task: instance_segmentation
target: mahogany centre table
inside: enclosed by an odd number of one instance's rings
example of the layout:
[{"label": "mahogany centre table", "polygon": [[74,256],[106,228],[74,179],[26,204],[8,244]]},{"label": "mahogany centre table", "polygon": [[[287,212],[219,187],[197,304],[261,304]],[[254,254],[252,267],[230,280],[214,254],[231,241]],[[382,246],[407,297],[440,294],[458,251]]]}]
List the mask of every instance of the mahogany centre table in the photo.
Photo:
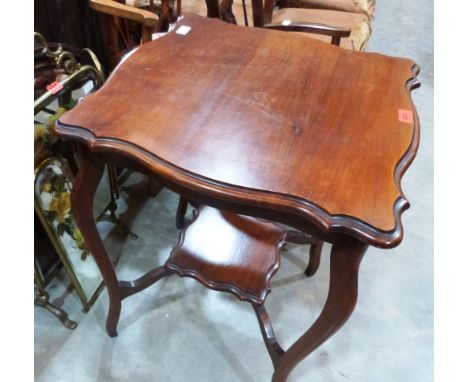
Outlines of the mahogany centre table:
[{"label": "mahogany centre table", "polygon": [[[103,87],[60,118],[55,131],[64,139],[77,141],[80,145],[80,169],[72,192],[72,204],[77,223],[104,277],[110,299],[107,332],[114,337],[123,299],[142,290],[171,271],[163,267],[156,268],[136,281],[119,281],[96,229],[92,213],[94,195],[105,164],[111,163],[137,170],[155,177],[165,186],[190,200],[219,209],[286,224],[332,244],[329,294],[322,312],[316,321],[275,363],[274,382],[285,381],[293,367],[338,330],[351,314],[357,299],[359,263],[369,245],[390,249],[399,244],[403,237],[401,213],[410,206],[400,187],[400,180],[416,154],[419,140],[419,122],[409,92],[420,85],[416,77],[419,69],[411,60],[389,57],[378,54],[352,52],[297,34],[235,26],[194,15],[185,15],[173,32],[140,48],[121,64]],[[187,34],[178,33],[181,25],[191,27]]]}]

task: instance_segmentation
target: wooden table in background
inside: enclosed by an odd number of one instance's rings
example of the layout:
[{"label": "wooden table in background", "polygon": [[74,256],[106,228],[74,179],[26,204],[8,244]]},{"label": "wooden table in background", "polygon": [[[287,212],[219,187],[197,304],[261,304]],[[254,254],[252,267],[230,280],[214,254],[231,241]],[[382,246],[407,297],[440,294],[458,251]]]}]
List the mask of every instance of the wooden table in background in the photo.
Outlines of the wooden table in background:
[{"label": "wooden table in background", "polygon": [[110,298],[107,331],[114,337],[123,299],[141,290],[165,274],[152,271],[133,282],[119,281],[97,232],[92,215],[93,198],[106,163],[121,165],[155,176],[165,186],[191,200],[217,208],[286,224],[332,244],[329,295],[322,313],[313,325],[275,363],[274,382],[284,381],[294,366],[338,330],[351,314],[357,299],[358,271],[361,258],[369,245],[385,248],[395,247],[404,238],[400,214],[410,206],[400,187],[400,180],[416,154],[419,140],[419,122],[409,92],[420,85],[416,78],[418,68],[412,61],[375,54],[350,52],[297,34],[240,27],[193,15],[187,15],[177,24],[190,26],[191,30],[185,35],[174,32],[139,49],[122,64],[101,90],[61,117],[55,131],[64,139],[80,142],[81,163],[72,198],[76,220],[104,276]]}]

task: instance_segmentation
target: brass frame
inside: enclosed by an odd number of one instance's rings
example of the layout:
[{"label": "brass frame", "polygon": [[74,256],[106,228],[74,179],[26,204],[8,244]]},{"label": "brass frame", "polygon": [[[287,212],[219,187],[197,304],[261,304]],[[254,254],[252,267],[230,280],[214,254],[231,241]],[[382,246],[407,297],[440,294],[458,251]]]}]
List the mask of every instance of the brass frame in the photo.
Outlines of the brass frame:
[{"label": "brass frame", "polygon": [[[45,38],[39,32],[34,32],[34,38],[40,41],[43,46],[42,53],[49,57],[54,59],[56,63],[57,68],[63,68],[67,74],[73,74],[81,68],[81,64],[78,63],[73,53],[69,52],[63,50],[63,48],[59,43],[57,50],[53,51],[50,48]],[[89,48],[85,48],[80,51],[88,54],[94,66],[97,73],[97,78],[99,82],[99,87],[103,84],[105,80],[104,72],[100,63],[95,54]]]},{"label": "brass frame", "polygon": [[[34,268],[34,274],[35,294],[36,296],[34,301],[35,305],[39,306],[46,309],[57,317],[63,324],[65,326],[70,329],[74,329],[77,327],[77,323],[69,319],[67,312],[53,304],[49,300],[49,294],[44,290],[49,280],[44,276],[40,267],[35,259]],[[52,276],[56,273],[58,264],[56,263],[53,268],[54,269],[47,273]]]},{"label": "brass frame", "polygon": [[[54,229],[49,221],[46,217],[40,205],[36,191],[34,191],[34,207],[38,217],[46,232],[64,267],[65,271],[78,295],[83,305],[84,311],[87,312],[94,303],[105,285],[103,279],[96,290],[89,299],[87,297],[74,271],[68,256],[67,250],[57,236]],[[48,165],[52,162],[56,161],[60,163],[66,176],[73,180],[73,178],[67,162],[63,159],[58,157],[49,157],[40,163],[36,168],[34,174],[35,176],[34,183],[36,183],[38,174]]]},{"label": "brass frame", "polygon": [[[35,32],[34,37],[42,46],[42,53],[55,61],[56,68],[64,70],[68,77],[60,82],[64,89],[70,88],[85,80],[91,80],[93,84],[93,90],[100,88],[103,84],[105,79],[102,67],[94,53],[87,48],[80,50],[89,57],[94,66],[90,65],[83,65],[77,61],[73,53],[67,51],[59,44],[56,50],[51,50],[45,38],[40,34]],[[66,249],[42,210],[38,196],[34,189],[34,205],[35,211],[62,263],[66,273],[79,297],[85,312],[89,311],[104,287],[104,279],[100,282],[94,293],[88,298],[73,269]],[[50,271],[45,277],[36,261],[35,264],[36,305],[42,306],[56,315],[67,327],[72,328],[76,327],[76,323],[68,319],[66,312],[48,302],[48,295],[44,288],[53,276]],[[111,201],[100,215],[98,220],[106,218],[122,225],[115,215],[116,201],[119,197],[117,170],[109,165],[108,170]],[[59,162],[66,176],[73,180],[73,176],[68,163],[65,159],[54,156],[45,159],[35,167],[34,173],[35,177],[34,182],[36,186],[37,174],[53,161]],[[47,109],[48,105],[60,96],[62,92],[54,93],[47,91],[34,101],[34,116],[42,111],[53,112]],[[110,218],[105,215],[106,211],[110,211]],[[136,236],[129,231],[130,235]]]}]

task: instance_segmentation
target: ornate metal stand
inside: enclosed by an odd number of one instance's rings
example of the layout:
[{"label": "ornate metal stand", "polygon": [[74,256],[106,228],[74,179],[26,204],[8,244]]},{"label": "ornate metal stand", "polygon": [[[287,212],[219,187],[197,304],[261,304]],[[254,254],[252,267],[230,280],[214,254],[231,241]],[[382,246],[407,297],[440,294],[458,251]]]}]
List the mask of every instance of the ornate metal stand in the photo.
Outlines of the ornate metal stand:
[{"label": "ornate metal stand", "polygon": [[62,322],[64,326],[70,329],[74,329],[77,327],[77,323],[69,319],[67,312],[60,308],[49,302],[49,295],[44,289],[50,277],[44,277],[38,263],[35,260],[34,273],[35,299],[34,301],[35,305],[39,306],[46,309],[53,314]]},{"label": "ornate metal stand", "polygon": [[74,329],[78,326],[76,322],[69,319],[67,312],[49,302],[49,295],[46,291],[36,287],[35,294],[36,292],[36,297],[34,303],[38,306],[42,307],[46,309],[53,314],[62,322],[64,326],[70,329]]},{"label": "ornate metal stand", "polygon": [[[34,104],[35,126],[35,151],[38,146],[35,155],[35,211],[56,251],[65,270],[81,300],[85,311],[89,310],[104,286],[102,281],[97,287],[90,297],[86,294],[69,259],[66,246],[62,243],[61,236],[64,230],[75,240],[81,239],[81,234],[70,220],[63,221],[64,217],[68,217],[65,212],[69,203],[69,194],[66,184],[71,183],[78,170],[75,160],[75,154],[72,146],[60,143],[56,139],[51,132],[51,125],[61,109],[66,110],[73,104],[71,95],[73,90],[83,87],[90,80],[92,84],[91,91],[100,88],[104,82],[104,76],[102,68],[94,53],[88,49],[81,50],[61,44],[49,44],[41,34],[35,32],[35,100]],[[115,166],[106,166],[109,178],[110,201],[97,220],[111,222],[122,228],[131,239],[138,238],[116,215],[117,201],[119,197],[118,180],[118,173]],[[61,175],[55,174],[55,178],[62,177],[64,181],[58,190],[51,182],[47,185],[50,189],[47,196],[52,195],[55,211],[44,210],[44,204],[36,186],[39,177],[43,171],[49,171],[54,167],[60,166]],[[36,304],[46,308],[55,314],[62,320],[68,323],[73,322],[65,318],[67,313],[48,302],[48,295],[40,283],[37,287],[37,295]],[[56,213],[62,213],[59,232],[53,217]],[[52,122],[39,122],[45,115],[49,115]],[[88,251],[82,250],[81,259],[85,262]],[[54,100],[58,105],[59,109],[52,107]]]}]

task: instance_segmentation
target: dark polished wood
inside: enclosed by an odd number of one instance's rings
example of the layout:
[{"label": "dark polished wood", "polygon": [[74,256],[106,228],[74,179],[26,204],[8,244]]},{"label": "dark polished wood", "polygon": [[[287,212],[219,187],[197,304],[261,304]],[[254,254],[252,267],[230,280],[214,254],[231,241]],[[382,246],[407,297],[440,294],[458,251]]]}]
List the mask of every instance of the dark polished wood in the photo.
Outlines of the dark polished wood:
[{"label": "dark polished wood", "polygon": [[93,202],[96,191],[103,173],[104,164],[95,156],[90,153],[85,147],[79,145],[80,163],[78,175],[74,183],[71,195],[71,200],[74,216],[77,224],[84,236],[87,248],[90,250],[103,277],[106,285],[109,297],[109,307],[106,325],[106,330],[109,336],[113,337],[117,336],[117,325],[120,317],[121,309],[121,301],[128,297],[145,289],[164,277],[174,273],[164,267],[155,268],[136,280],[130,281],[119,281],[112,262],[106,251],[104,246],[100,238],[94,221],[93,212]]},{"label": "dark polished wood", "polygon": [[323,241],[316,238],[312,236],[299,231],[287,230],[285,241],[297,244],[310,244],[309,257],[309,261],[307,267],[304,272],[309,278],[314,275],[318,269],[320,264],[321,254],[323,246]]},{"label": "dark polished wood", "polygon": [[314,275],[318,269],[320,264],[321,256],[323,245],[323,241],[317,241],[317,242],[311,245],[309,252],[309,262],[305,271],[303,272],[309,277],[310,277]]},{"label": "dark polished wood", "polygon": [[359,266],[368,245],[353,239],[344,239],[343,242],[335,244],[332,249],[330,264],[330,282],[327,300],[321,313],[314,323],[296,342],[285,351],[277,341],[270,319],[263,305],[254,307],[264,340],[275,370],[272,382],[284,382],[291,371],[298,363],[334,334],[347,320],[353,311],[357,301],[358,291],[358,280]]},{"label": "dark polished wood", "polygon": [[[115,335],[122,300],[171,273],[159,268],[132,282],[117,281],[116,275],[97,233],[90,207],[104,163],[111,163],[146,173],[191,202],[223,210],[231,216],[235,213],[286,224],[304,233],[288,233],[285,238],[312,243],[307,274],[313,274],[319,265],[322,240],[332,243],[329,294],[324,309],[314,324],[287,351],[280,348],[267,313],[260,307],[256,312],[265,343],[275,366],[273,382],[284,382],[294,366],[336,332],[349,317],[356,303],[359,263],[368,245],[393,248],[404,238],[400,214],[410,206],[400,187],[401,178],[415,156],[419,140],[419,121],[409,93],[420,84],[416,79],[418,68],[412,61],[375,54],[354,53],[303,36],[267,30],[243,28],[193,15],[186,15],[178,24],[192,27],[185,36],[173,32],[140,48],[122,63],[103,88],[60,118],[55,131],[64,139],[81,142],[81,166],[71,199],[77,222],[108,286],[110,305],[107,327],[108,334]],[[223,272],[211,262],[186,266],[203,272],[206,286],[213,287],[207,280],[213,280]],[[247,264],[245,275],[256,266],[252,257],[243,254],[241,264]],[[226,285],[244,285],[244,280],[233,280],[235,271],[230,267]],[[184,272],[166,265],[169,271]],[[233,249],[224,243],[231,257]],[[184,256],[183,260],[193,260],[193,256]],[[249,250],[241,245],[240,253]]]},{"label": "dark polished wood", "polygon": [[[233,293],[240,299],[251,302],[257,317],[265,344],[275,369],[273,381],[283,382],[294,366],[324,342],[340,328],[350,316],[357,301],[359,265],[368,245],[358,240],[345,238],[332,247],[330,265],[330,284],[328,297],[322,312],[314,324],[286,352],[278,342],[269,316],[264,306],[266,296],[270,290],[270,280],[279,266],[279,250],[288,237],[298,242],[306,239],[302,235],[287,232],[275,224],[206,207],[202,207],[196,219],[181,232],[179,243],[166,263],[166,268],[183,276],[192,277],[211,289]],[[316,241],[311,247],[311,255],[322,247],[322,241]],[[315,262],[310,262],[307,270],[314,273],[318,266]]]},{"label": "dark polished wood", "polygon": [[278,363],[280,358],[284,355],[284,351],[278,342],[271,323],[271,320],[264,306],[265,305],[252,305],[256,314],[264,341],[266,347],[275,368]]},{"label": "dark polished wood", "polygon": [[[339,46],[342,38],[349,37],[352,31],[349,27],[338,26],[335,24],[325,24],[320,16],[316,17],[315,22],[306,21],[305,23],[301,16],[293,18],[286,23],[282,22],[272,22],[274,10],[276,4],[276,0],[252,0],[252,9],[254,26],[270,29],[291,32],[298,32],[318,34],[332,37],[331,42],[334,45]],[[305,10],[301,10],[302,15],[310,11]]]},{"label": "dark polished wood", "polygon": [[180,198],[179,201],[177,210],[176,215],[176,227],[177,229],[181,229],[184,227],[185,223],[185,216],[188,206],[188,200],[184,198]]},{"label": "dark polished wood", "polygon": [[[299,229],[313,225],[326,234],[346,233],[380,247],[393,247],[402,240],[401,214],[409,205],[400,188],[400,179],[415,155],[419,139],[419,122],[408,91],[420,84],[414,78],[417,68],[413,61],[374,54],[354,54],[304,37],[272,31],[242,28],[193,15],[186,15],[180,23],[193,28],[185,37],[174,33],[143,46],[124,62],[101,90],[87,98],[70,112],[61,117],[57,131],[62,137],[82,140],[92,151],[111,153],[126,157],[178,187],[231,204],[231,208],[241,213],[239,204],[261,210],[259,215],[288,215]],[[413,112],[414,124],[398,121],[399,108]]]},{"label": "dark polished wood", "polygon": [[274,224],[208,207],[202,207],[195,221],[184,229],[181,234],[179,242],[166,263],[166,267],[182,276],[194,278],[211,289],[229,292],[235,295],[241,300],[246,300],[256,304],[263,304],[267,295],[271,291],[270,280],[279,267],[279,251],[284,243],[286,232]]},{"label": "dark polished wood", "polygon": [[[79,48],[87,48],[92,50],[97,56],[99,60],[103,65],[107,73],[105,48],[101,39],[101,34],[98,21],[95,15],[88,5],[88,0],[34,0],[34,31],[42,34],[48,42],[58,42]],[[16,9],[21,12],[20,7]]]},{"label": "dark polished wood", "polygon": [[324,308],[315,322],[279,359],[275,365],[275,371],[273,375],[272,382],[284,382],[291,371],[297,364],[334,334],[347,320],[353,311],[357,301],[358,291],[358,280],[359,266],[368,245],[354,239],[343,239],[343,241],[333,245],[331,254],[330,265],[330,280],[328,296]]},{"label": "dark polished wood", "polygon": [[71,195],[71,201],[74,217],[78,226],[84,235],[86,246],[90,250],[105,281],[109,297],[109,308],[106,326],[107,331],[110,336],[117,336],[116,328],[121,309],[121,303],[119,287],[114,267],[111,260],[107,254],[96,227],[93,215],[93,203],[95,194],[104,170],[104,164],[95,158],[86,150],[80,145],[80,162],[79,171],[74,183]]}]

